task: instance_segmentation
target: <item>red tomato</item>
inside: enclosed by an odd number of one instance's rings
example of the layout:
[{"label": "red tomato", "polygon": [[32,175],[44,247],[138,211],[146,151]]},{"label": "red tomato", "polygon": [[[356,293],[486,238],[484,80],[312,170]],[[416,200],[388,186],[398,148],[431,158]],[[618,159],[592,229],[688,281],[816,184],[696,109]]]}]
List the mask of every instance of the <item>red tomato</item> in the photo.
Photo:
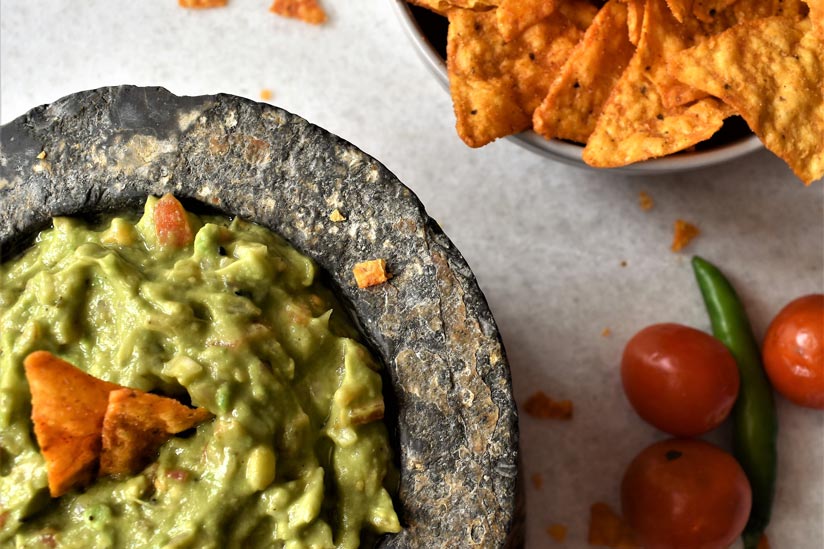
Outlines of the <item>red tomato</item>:
[{"label": "red tomato", "polygon": [[765,369],[774,388],[785,397],[800,405],[824,410],[824,294],[813,294],[798,298],[786,305],[772,321],[766,333],[762,352]]},{"label": "red tomato", "polygon": [[624,476],[621,487],[622,512],[645,549],[667,548],[690,549],[726,549],[736,540],[745,527],[751,508],[751,489],[743,469],[731,455],[716,447],[701,440],[681,440],[673,439],[656,443],[643,450],[630,464]]},{"label": "red tomato", "polygon": [[179,201],[172,194],[166,194],[156,203],[153,219],[158,242],[163,246],[169,246],[175,248],[182,248],[193,242],[194,238],[185,210]]},{"label": "red tomato", "polygon": [[632,406],[643,419],[661,430],[676,436],[689,437],[700,435],[717,427],[728,415],[737,397],[739,388],[739,372],[734,358],[728,349],[717,339],[699,330],[678,324],[656,324],[641,330],[626,345],[622,359],[621,372],[624,390]]}]

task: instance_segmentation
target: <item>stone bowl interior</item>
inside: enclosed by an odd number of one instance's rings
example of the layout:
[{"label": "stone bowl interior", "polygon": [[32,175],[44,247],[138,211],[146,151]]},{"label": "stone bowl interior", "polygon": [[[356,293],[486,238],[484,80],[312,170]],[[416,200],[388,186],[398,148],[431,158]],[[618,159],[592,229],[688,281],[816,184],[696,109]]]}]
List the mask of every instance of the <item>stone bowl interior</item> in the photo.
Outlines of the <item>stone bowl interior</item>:
[{"label": "stone bowl interior", "polygon": [[[404,531],[381,538],[378,546],[405,548],[463,546],[518,547],[523,544],[523,505],[518,464],[518,427],[508,364],[495,321],[465,260],[412,193],[382,165],[352,145],[282,109],[229,95],[178,97],[161,88],[120,86],[77,93],[31,111],[0,128],[0,262],[19,252],[56,215],[90,215],[139,208],[147,195],[171,192],[186,202],[241,217],[269,227],[318,263],[386,368],[388,399],[394,409],[401,481],[396,503]],[[386,284],[363,290],[356,288],[350,272],[355,262],[384,257],[394,277]],[[348,221],[334,224],[327,216],[338,207]]]}]

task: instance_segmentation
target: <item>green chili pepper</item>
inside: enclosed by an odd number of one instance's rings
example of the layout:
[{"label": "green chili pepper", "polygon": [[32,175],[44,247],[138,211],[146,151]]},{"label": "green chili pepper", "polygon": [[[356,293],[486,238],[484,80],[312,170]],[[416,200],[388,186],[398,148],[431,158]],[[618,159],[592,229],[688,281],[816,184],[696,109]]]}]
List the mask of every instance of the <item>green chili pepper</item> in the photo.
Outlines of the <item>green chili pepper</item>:
[{"label": "green chili pepper", "polygon": [[776,450],[777,420],[771,387],[762,366],[759,348],[754,337],[745,311],[734,289],[718,268],[696,255],[691,262],[711,321],[713,334],[727,346],[735,358],[739,369],[741,382],[739,394],[733,410],[734,428],[734,453],[749,479],[753,498],[750,516],[742,536],[746,549],[755,549],[769,521],[775,486],[777,455]]}]

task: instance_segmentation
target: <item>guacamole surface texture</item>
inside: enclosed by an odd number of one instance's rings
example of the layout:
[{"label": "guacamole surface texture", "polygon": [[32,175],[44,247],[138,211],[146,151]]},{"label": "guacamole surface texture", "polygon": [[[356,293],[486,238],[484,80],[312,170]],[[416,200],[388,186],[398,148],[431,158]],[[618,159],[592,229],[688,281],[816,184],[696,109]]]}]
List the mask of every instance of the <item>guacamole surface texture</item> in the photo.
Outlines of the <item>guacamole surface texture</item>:
[{"label": "guacamole surface texture", "polygon": [[[160,243],[155,211],[159,199],[149,197],[140,220],[117,216],[94,228],[77,219],[57,218],[25,254],[0,266],[0,547],[139,548],[227,547],[346,548],[369,544],[381,533],[401,530],[389,493],[397,480],[383,416],[384,406],[379,366],[362,344],[331,293],[318,282],[315,264],[265,228],[236,219],[185,214],[194,239],[184,245]],[[48,493],[45,465],[31,428],[31,399],[22,360],[35,350],[47,350],[100,379],[178,399],[209,410],[216,417],[162,446],[154,462],[138,474],[121,478],[105,477],[54,500]]]}]

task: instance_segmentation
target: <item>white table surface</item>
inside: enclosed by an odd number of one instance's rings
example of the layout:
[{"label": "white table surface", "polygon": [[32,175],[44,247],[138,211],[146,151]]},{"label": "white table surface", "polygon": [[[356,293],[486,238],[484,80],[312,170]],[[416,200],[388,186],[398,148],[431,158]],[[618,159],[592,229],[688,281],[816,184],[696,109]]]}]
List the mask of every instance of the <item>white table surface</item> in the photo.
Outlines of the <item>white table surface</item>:
[{"label": "white table surface", "polygon": [[[511,363],[516,400],[521,404],[536,390],[575,401],[575,416],[571,422],[539,421],[521,414],[521,441],[528,502],[528,548],[557,546],[544,530],[554,522],[570,528],[565,547],[585,547],[590,504],[601,500],[619,508],[618,489],[625,466],[644,446],[664,436],[637,418],[623,397],[618,373],[623,344],[633,333],[652,322],[675,321],[707,330],[710,326],[687,259],[696,252],[721,265],[740,291],[758,337],[782,305],[801,294],[824,291],[824,182],[805,188],[782,162],[764,150],[726,165],[681,175],[641,178],[576,169],[536,156],[505,140],[471,151],[456,137],[450,99],[415,54],[388,0],[324,0],[330,22],[318,28],[269,14],[267,0],[231,0],[228,8],[199,11],[179,9],[175,0],[89,0],[85,1],[3,0],[0,6],[0,120],[5,123],[31,108],[76,91],[116,84],[161,85],[178,94],[230,93],[257,99],[262,88],[273,90],[272,102],[339,135],[376,157],[413,189],[466,257],[487,297],[501,331]],[[820,549],[824,544],[824,413],[798,408],[779,398],[779,479],[770,537],[774,549]],[[695,222],[703,232],[683,254],[670,252],[672,225],[676,217]],[[639,209],[638,194],[644,189],[656,203],[649,213]],[[730,437],[727,425],[709,437],[721,443]],[[543,488],[537,490],[528,479],[537,472],[544,476]]]}]

